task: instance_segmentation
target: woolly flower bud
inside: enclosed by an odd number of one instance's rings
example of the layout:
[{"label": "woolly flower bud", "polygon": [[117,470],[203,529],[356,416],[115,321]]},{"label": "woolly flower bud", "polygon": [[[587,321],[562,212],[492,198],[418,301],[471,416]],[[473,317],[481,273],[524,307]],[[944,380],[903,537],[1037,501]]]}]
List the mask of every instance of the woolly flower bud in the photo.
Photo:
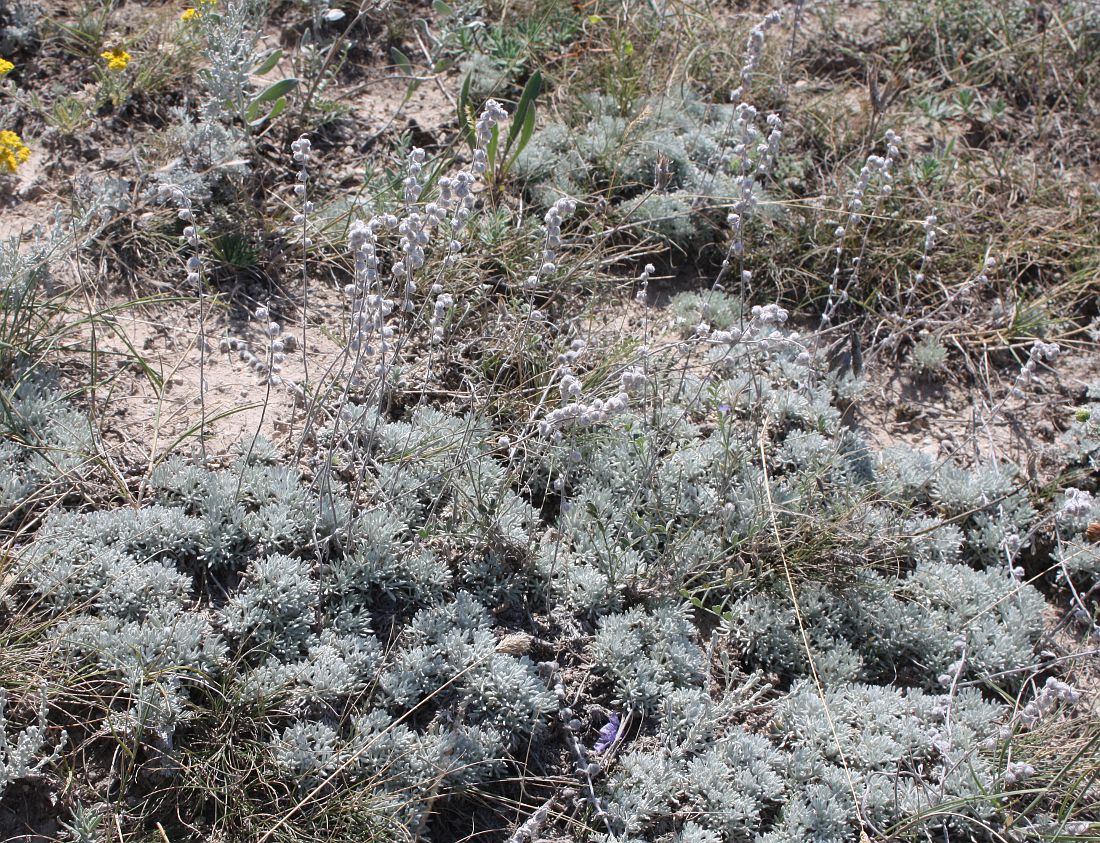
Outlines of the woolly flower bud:
[{"label": "woolly flower bud", "polygon": [[480,148],[486,146],[490,141],[493,129],[500,122],[507,119],[507,113],[496,100],[491,99],[486,102],[481,114],[476,122],[476,145]]},{"label": "woolly flower bud", "polygon": [[564,399],[577,398],[581,395],[582,387],[580,380],[571,374],[565,374],[561,379],[559,386],[560,395]]},{"label": "woolly flower bud", "polygon": [[644,370],[638,367],[631,367],[623,372],[620,379],[620,385],[623,392],[631,394],[641,391],[645,387],[646,381],[646,376]]},{"label": "woolly flower bud", "polygon": [[1065,496],[1060,513],[1070,517],[1084,517],[1090,513],[1095,502],[1091,492],[1074,488],[1066,488]]},{"label": "woolly flower bud", "polygon": [[1034,767],[1026,763],[1013,761],[1008,763],[1004,777],[1005,784],[1010,786],[1027,778],[1034,775],[1035,771]]},{"label": "woolly flower bud", "polygon": [[1041,341],[1037,341],[1033,347],[1032,354],[1032,359],[1044,360],[1048,362],[1054,361],[1058,356],[1060,352],[1060,347],[1055,343],[1048,343]]},{"label": "woolly flower bud", "polygon": [[563,218],[566,218],[572,215],[576,209],[576,203],[573,199],[566,197],[558,199],[554,206],[554,207]]},{"label": "woolly flower bud", "polygon": [[752,317],[760,322],[763,327],[776,326],[787,321],[789,315],[788,312],[777,304],[770,304],[765,306],[754,306],[751,311]]}]

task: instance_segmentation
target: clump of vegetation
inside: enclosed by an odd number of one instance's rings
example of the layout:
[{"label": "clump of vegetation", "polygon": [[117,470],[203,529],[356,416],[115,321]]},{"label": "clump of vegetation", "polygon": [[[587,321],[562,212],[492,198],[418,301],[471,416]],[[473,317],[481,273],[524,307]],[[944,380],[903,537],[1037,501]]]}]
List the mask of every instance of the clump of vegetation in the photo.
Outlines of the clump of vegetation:
[{"label": "clump of vegetation", "polygon": [[[35,24],[0,87],[14,209],[37,202],[28,160],[57,153],[43,179],[62,179],[78,153],[113,173],[79,179],[49,225],[0,247],[0,832],[54,837],[193,840],[576,840],[613,842],[1088,839],[1100,822],[1095,701],[1087,681],[1100,615],[1098,389],[1065,393],[1065,429],[1058,447],[1021,465],[985,445],[1001,420],[1034,425],[1027,405],[1053,402],[1065,358],[1094,350],[1082,246],[976,224],[963,244],[942,236],[966,209],[956,183],[933,184],[904,132],[920,133],[877,64],[907,44],[914,71],[928,76],[1031,59],[1032,36],[1047,32],[1019,9],[982,6],[970,22],[940,1],[927,10],[966,61],[917,39],[911,11],[871,22],[880,39],[829,53],[844,12],[831,6],[710,22],[743,45],[720,96],[692,10],[519,8],[389,7],[380,18],[324,1],[303,9],[253,0],[210,0],[133,19],[110,5]],[[978,394],[965,443],[887,437],[864,410],[908,348],[907,372]],[[798,93],[855,77],[871,89],[858,131],[826,121]],[[1068,5],[1052,66],[1068,39],[1080,48],[1079,82],[1090,85],[1085,18]],[[398,91],[383,121],[369,125],[358,96],[377,83]],[[458,107],[435,119],[409,112],[433,87]],[[123,160],[96,146],[123,127],[142,137]],[[983,199],[1013,212],[1008,163]],[[951,153],[956,182],[978,167],[981,145]],[[683,38],[685,53],[643,46],[656,26]],[[1087,120],[1056,95],[1041,100],[1078,128]],[[157,54],[181,71],[178,85],[150,75]],[[69,110],[85,83],[99,91],[94,107]],[[66,113],[88,124],[88,141],[60,128]]]}]

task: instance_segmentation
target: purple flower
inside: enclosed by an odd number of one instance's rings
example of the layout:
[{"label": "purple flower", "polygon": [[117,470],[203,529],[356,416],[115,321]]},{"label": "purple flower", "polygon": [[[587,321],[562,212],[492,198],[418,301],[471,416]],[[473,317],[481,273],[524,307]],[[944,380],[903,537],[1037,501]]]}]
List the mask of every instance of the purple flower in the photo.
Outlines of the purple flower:
[{"label": "purple flower", "polygon": [[608,750],[614,743],[618,736],[620,725],[620,718],[618,714],[612,713],[609,717],[608,721],[601,729],[598,737],[593,749],[595,753],[602,753]]}]

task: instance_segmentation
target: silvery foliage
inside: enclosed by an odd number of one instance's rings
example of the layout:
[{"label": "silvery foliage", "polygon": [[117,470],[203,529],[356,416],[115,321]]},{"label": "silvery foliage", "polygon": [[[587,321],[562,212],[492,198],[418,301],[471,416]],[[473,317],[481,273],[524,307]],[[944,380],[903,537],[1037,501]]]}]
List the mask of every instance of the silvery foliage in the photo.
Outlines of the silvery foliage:
[{"label": "silvery foliage", "polygon": [[650,611],[640,608],[606,616],[600,621],[593,644],[593,653],[597,670],[609,678],[613,686],[614,698],[611,703],[614,708],[654,713],[674,690],[698,684],[701,679],[702,653],[695,641],[695,633],[686,607],[662,606]]},{"label": "silvery foliage", "polygon": [[225,174],[247,172],[247,136],[242,126],[253,85],[252,73],[258,62],[258,51],[267,9],[267,0],[223,0],[216,8],[208,9],[195,23],[205,42],[202,52],[207,64],[198,74],[205,91],[200,102],[200,113],[197,121],[184,109],[176,109],[173,114],[174,135],[183,154],[153,176],[158,185],[174,185],[195,201],[207,200]]},{"label": "silvery foliage", "polygon": [[[440,796],[504,776],[529,743],[558,740],[548,728],[561,704],[534,662],[503,647],[500,619],[550,609],[563,628],[580,629],[593,672],[589,694],[633,723],[594,777],[616,833],[637,839],[852,839],[856,803],[867,819],[885,824],[941,801],[965,800],[972,817],[990,809],[980,797],[998,779],[974,747],[1008,716],[962,685],[985,684],[1011,690],[1039,638],[1043,601],[1015,576],[1008,554],[996,555],[985,528],[1003,518],[1023,534],[1036,517],[1011,471],[935,464],[909,451],[874,452],[839,419],[836,378],[823,374],[775,309],[757,309],[726,328],[694,332],[687,343],[699,366],[664,374],[652,358],[621,413],[513,448],[487,420],[418,407],[396,421],[355,404],[319,436],[327,451],[322,494],[261,443],[228,469],[212,470],[175,457],[150,473],[153,501],[143,508],[52,514],[19,557],[18,581],[40,612],[63,615],[63,655],[113,678],[123,691],[105,727],[171,757],[186,749],[180,729],[204,687],[221,683],[238,704],[264,710],[270,761],[294,787],[366,780],[389,796],[402,822],[420,823]],[[814,544],[814,568],[795,568],[802,620],[853,777],[849,783],[815,691],[774,540],[774,530]],[[761,670],[785,693],[761,701],[772,727],[750,734],[743,711],[711,678],[716,658],[732,670]],[[721,617],[713,643],[701,647],[693,612],[668,598],[687,590]],[[603,384],[572,360],[587,393],[620,389],[620,371]],[[341,484],[347,481],[370,503],[354,508]],[[213,599],[201,582],[214,576],[225,591]]]},{"label": "silvery foliage", "polygon": [[1100,581],[1100,542],[1089,536],[1089,527],[1100,521],[1100,496],[1075,488],[1067,488],[1064,492],[1056,512],[1058,541],[1052,556],[1059,564],[1058,579],[1068,577],[1072,583],[1090,588]]},{"label": "silvery foliage", "polygon": [[991,566],[1013,564],[1024,538],[1037,518],[1035,510],[1017,479],[1015,467],[1007,464],[982,466],[966,469],[950,463],[942,464],[930,456],[908,449],[895,449],[882,456],[883,491],[900,500],[909,500],[918,505],[933,508],[940,518],[955,518],[963,536],[962,552],[972,563]]},{"label": "silvery foliage", "polygon": [[1094,471],[1100,471],[1100,381],[1093,381],[1086,390],[1085,403],[1079,408],[1072,423],[1064,436],[1064,440],[1070,452],[1072,461],[1076,464],[1089,467]]},{"label": "silvery foliage", "polygon": [[204,118],[221,121],[243,117],[248,94],[252,86],[252,73],[257,61],[257,51],[268,6],[267,0],[223,0],[215,12],[204,15],[203,34],[206,40],[203,53],[209,64],[201,73],[201,79],[207,92],[202,105]]},{"label": "silvery foliage", "polygon": [[700,324],[707,323],[711,329],[728,330],[737,324],[743,312],[740,300],[735,296],[716,290],[708,290],[700,292],[690,291],[675,294],[669,303],[669,310],[673,317],[675,326],[682,336],[692,336]]},{"label": "silvery foliage", "polygon": [[453,604],[418,611],[401,640],[388,671],[382,678],[382,689],[397,706],[410,707],[431,696],[439,707],[450,704],[463,711],[471,725],[498,730],[503,741],[511,743],[542,730],[545,718],[557,705],[527,657],[518,658],[497,651],[497,641],[492,630],[491,618],[482,606],[465,592],[459,592]]},{"label": "silvery foliage", "polygon": [[311,577],[310,565],[303,560],[279,554],[255,561],[249,569],[244,587],[231,597],[222,614],[225,631],[236,638],[246,640],[253,648],[279,656],[299,655],[309,639],[314,622],[314,609],[317,599],[318,585]]},{"label": "silvery foliage", "polygon": [[[977,752],[978,744],[994,731],[1002,707],[984,701],[975,690],[939,695],[843,682],[825,695],[831,718],[812,684],[799,684],[774,707],[767,734],[746,733],[731,715],[736,708],[734,699],[715,699],[703,692],[670,694],[654,737],[621,754],[603,784],[615,836],[606,840],[643,840],[674,830],[678,840],[695,841],[754,839],[773,842],[793,840],[849,841],[857,835],[856,812],[879,828],[947,801],[963,807],[922,822],[921,828],[941,833],[989,815],[992,807],[979,798],[998,778],[991,761]],[[677,729],[673,712],[678,708],[691,727]]]},{"label": "silvery foliage", "polygon": [[58,757],[66,742],[66,733],[62,732],[56,746],[49,752],[43,752],[47,747],[47,699],[44,690],[40,696],[36,723],[17,731],[13,728],[9,729],[10,724],[7,717],[7,692],[0,688],[0,798],[12,782],[38,774],[47,765]]},{"label": "silvery foliage", "polygon": [[[887,683],[899,675],[933,690],[944,685],[943,677],[951,670],[949,681],[985,679],[1029,662],[1042,629],[1043,598],[1032,586],[1020,585],[1005,571],[976,571],[958,563],[922,562],[903,580],[866,571],[855,582],[838,589],[813,584],[800,592],[800,607],[818,672],[826,683],[851,681]],[[788,676],[807,676],[809,667],[789,593],[752,593],[734,603],[723,617],[723,628],[740,650],[746,666]],[[1009,686],[1024,676],[996,680]],[[869,639],[867,629],[876,630]]]},{"label": "silvery foliage", "polygon": [[43,12],[41,4],[32,0],[12,0],[0,8],[0,54],[8,56],[31,47],[39,38],[39,27]]},{"label": "silvery foliage", "polygon": [[12,391],[0,390],[0,401],[3,405],[6,433],[13,438],[0,440],[0,524],[36,498],[41,499],[63,493],[69,488],[91,449],[92,441],[87,420],[73,409],[58,392],[42,379],[23,379]]},{"label": "silvery foliage", "polygon": [[[338,772],[351,778],[400,771],[391,788],[408,819],[426,810],[441,788],[461,788],[498,773],[511,752],[542,729],[557,705],[529,659],[498,651],[491,614],[472,595],[456,590],[461,581],[501,589],[499,574],[478,562],[458,577],[429,547],[432,532],[458,546],[480,545],[483,551],[511,554],[529,541],[526,524],[537,519],[528,503],[519,522],[504,514],[518,502],[480,438],[489,430],[477,421],[422,411],[380,429],[376,455],[380,465],[412,466],[420,502],[404,500],[354,514],[336,483],[322,496],[303,483],[297,472],[274,463],[262,442],[231,468],[216,472],[174,457],[152,471],[148,485],[157,500],[142,508],[52,514],[20,557],[19,581],[40,611],[64,615],[59,641],[67,657],[117,680],[123,692],[104,720],[104,733],[155,748],[169,773],[180,748],[179,726],[194,715],[193,696],[211,682],[227,681],[242,705],[290,705],[297,719],[275,726],[270,742],[273,763],[301,785]],[[381,763],[371,744],[402,737],[415,747],[414,757]],[[197,585],[207,569],[228,584],[228,598],[212,607]],[[414,705],[420,712],[438,711],[437,723],[425,732],[400,722]],[[463,491],[503,501],[497,517],[464,495]],[[375,480],[379,494],[401,488],[398,475],[381,472]],[[471,429],[479,432],[479,466],[462,444]],[[388,724],[383,735],[361,732],[355,721]],[[385,648],[374,630],[392,637]],[[375,626],[376,612],[393,619]],[[342,710],[352,719],[331,718]]]},{"label": "silvery foliage", "polygon": [[97,843],[101,840],[100,827],[103,821],[106,805],[101,803],[89,807],[77,802],[72,809],[71,815],[68,822],[60,821],[60,825],[67,836],[66,839],[75,843]]},{"label": "silvery foliage", "polygon": [[682,98],[653,97],[637,101],[626,110],[611,96],[593,93],[581,96],[569,122],[551,123],[538,131],[516,161],[515,172],[526,181],[533,198],[547,208],[562,196],[588,195],[595,185],[613,184],[612,210],[647,234],[657,236],[681,248],[695,247],[717,238],[722,217],[709,217],[705,210],[745,198],[745,190],[758,195],[762,187],[756,178],[744,181],[740,174],[762,174],[770,168],[774,152],[757,127],[757,111],[745,103],[730,105],[706,103],[690,92]]},{"label": "silvery foliage", "polygon": [[[591,655],[609,704],[640,716],[646,738],[621,754],[608,774],[605,793],[616,840],[650,839],[674,831],[685,839],[848,840],[855,834],[856,804],[865,819],[886,824],[944,802],[966,804],[953,819],[928,821],[931,828],[983,820],[993,809],[983,798],[998,778],[977,748],[1007,716],[1004,708],[956,686],[961,682],[1016,687],[1042,633],[1043,598],[1016,577],[999,536],[990,539],[989,527],[1026,532],[1036,516],[1011,470],[937,465],[909,451],[874,453],[840,422],[833,398],[837,383],[813,374],[800,347],[774,321],[731,339],[695,331],[716,376],[706,383],[687,381],[680,405],[666,406],[647,424],[631,412],[615,418],[600,431],[571,439],[533,472],[539,486],[562,490],[559,536],[543,535],[533,562],[551,602],[597,620]],[[721,602],[721,645],[745,669],[763,669],[798,690],[775,709],[770,736],[732,731],[717,751],[699,753],[715,741],[698,730],[729,728],[729,720],[709,710],[708,663],[686,611],[660,601],[661,585],[720,578],[736,547],[770,537],[770,499],[781,529],[840,522],[844,528],[826,550],[836,557],[833,577],[798,585],[800,611],[833,715],[841,725],[841,750],[856,773],[850,783],[815,690],[803,683],[810,669],[785,580],[758,575],[741,591],[736,570]],[[761,471],[755,421],[763,415],[778,432],[768,448],[768,477]],[[880,569],[866,564],[873,559],[891,560]],[[903,693],[891,685],[924,686]]]}]

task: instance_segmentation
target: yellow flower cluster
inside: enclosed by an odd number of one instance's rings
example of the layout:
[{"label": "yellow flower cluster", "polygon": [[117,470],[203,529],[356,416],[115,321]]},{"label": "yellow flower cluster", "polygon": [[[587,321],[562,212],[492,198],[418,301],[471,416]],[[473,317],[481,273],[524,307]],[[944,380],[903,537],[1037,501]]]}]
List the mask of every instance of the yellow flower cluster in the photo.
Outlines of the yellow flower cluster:
[{"label": "yellow flower cluster", "polygon": [[115,72],[121,72],[125,70],[131,60],[131,55],[120,47],[116,47],[100,54],[106,62],[109,70]]},{"label": "yellow flower cluster", "polygon": [[0,58],[0,79],[7,75],[10,71],[14,69],[14,64],[6,59]]},{"label": "yellow flower cluster", "polygon": [[20,164],[26,162],[30,155],[30,150],[23,143],[19,135],[9,130],[0,131],[0,173],[14,173]]},{"label": "yellow flower cluster", "polygon": [[185,22],[190,22],[198,19],[202,17],[203,13],[202,9],[205,7],[211,7],[217,4],[217,0],[198,0],[198,7],[187,8],[181,15],[181,20]]}]

